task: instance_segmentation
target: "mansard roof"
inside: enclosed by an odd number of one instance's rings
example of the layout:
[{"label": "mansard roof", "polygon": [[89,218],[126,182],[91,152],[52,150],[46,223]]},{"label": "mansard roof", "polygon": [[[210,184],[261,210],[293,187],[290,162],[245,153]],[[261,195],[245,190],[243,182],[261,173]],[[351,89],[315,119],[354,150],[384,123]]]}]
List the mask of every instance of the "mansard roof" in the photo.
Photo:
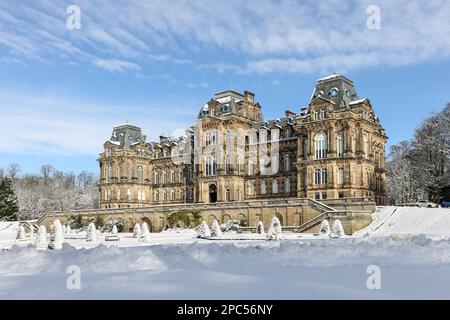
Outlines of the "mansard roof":
[{"label": "mansard roof", "polygon": [[342,75],[336,75],[334,74],[317,80],[313,91],[310,99],[310,103],[317,98],[321,98],[334,102],[336,110],[348,109],[351,102],[358,100],[358,96],[353,82],[344,76]]},{"label": "mansard roof", "polygon": [[127,123],[114,127],[111,137],[107,142],[118,146],[122,149],[130,149],[131,146],[141,143],[146,143],[146,136],[142,132],[141,128]]}]

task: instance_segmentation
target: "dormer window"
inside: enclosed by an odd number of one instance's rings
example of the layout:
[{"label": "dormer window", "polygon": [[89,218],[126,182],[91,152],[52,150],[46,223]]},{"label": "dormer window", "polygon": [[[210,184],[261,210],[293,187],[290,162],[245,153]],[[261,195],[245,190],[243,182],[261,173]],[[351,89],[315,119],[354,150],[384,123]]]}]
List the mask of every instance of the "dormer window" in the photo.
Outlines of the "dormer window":
[{"label": "dormer window", "polygon": [[317,93],[316,91],[315,97],[323,97],[323,91],[318,91]]},{"label": "dormer window", "polygon": [[329,95],[332,97],[337,97],[339,92],[340,91],[336,88],[334,88],[330,90]]},{"label": "dormer window", "polygon": [[347,97],[351,98],[352,96],[351,92],[349,90],[345,90],[345,93]]},{"label": "dormer window", "polygon": [[223,104],[221,107],[221,112],[224,113],[228,113],[229,111],[229,105],[227,104]]},{"label": "dormer window", "polygon": [[206,110],[202,110],[201,113],[201,117],[205,117],[207,115],[207,111]]}]

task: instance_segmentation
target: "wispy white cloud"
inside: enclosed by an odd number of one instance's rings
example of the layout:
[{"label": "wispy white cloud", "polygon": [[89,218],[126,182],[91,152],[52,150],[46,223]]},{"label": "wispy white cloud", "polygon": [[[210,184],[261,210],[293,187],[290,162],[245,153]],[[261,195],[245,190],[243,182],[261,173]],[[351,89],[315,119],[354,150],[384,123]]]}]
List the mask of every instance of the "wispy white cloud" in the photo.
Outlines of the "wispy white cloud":
[{"label": "wispy white cloud", "polygon": [[[94,61],[95,66],[104,68],[105,64],[97,61],[124,61],[133,65],[118,67],[122,72],[139,72],[137,65],[144,69],[145,64],[154,61],[186,65],[198,70],[208,69],[218,72],[252,73],[289,72],[307,73],[335,69],[351,70],[376,66],[396,66],[433,60],[450,58],[450,22],[450,2],[441,0],[402,0],[396,1],[380,0],[375,3],[381,8],[381,30],[369,30],[366,26],[367,15],[366,8],[374,1],[302,1],[287,0],[267,1],[251,0],[244,2],[237,0],[222,1],[200,0],[194,1],[180,0],[128,1],[127,6],[115,5],[108,1],[80,0],[78,4],[82,11],[82,30],[67,30],[65,26],[66,13],[65,9],[71,2],[38,0],[32,4],[27,1],[5,0],[0,3],[0,45],[10,49],[11,55],[19,55],[26,59],[42,59],[63,58],[79,61],[83,63]],[[209,56],[206,64],[203,56]]]},{"label": "wispy white cloud", "polygon": [[[150,139],[156,139],[162,133],[169,133],[175,130],[184,129],[192,124],[188,121],[194,117],[194,112],[188,112],[177,103],[177,107],[161,106],[156,103],[144,106],[138,105],[113,105],[55,95],[31,95],[24,92],[15,91],[0,91],[0,98],[1,112],[0,123],[3,133],[2,145],[0,143],[0,153],[17,154],[68,155],[95,155],[101,152],[101,146],[109,137],[114,124],[118,125],[127,121],[141,127]],[[125,119],[123,110],[127,110]]]},{"label": "wispy white cloud", "polygon": [[105,60],[107,59],[97,59],[92,63],[97,66],[106,70],[113,72],[124,72],[128,70],[137,71],[141,70],[140,66],[135,63],[130,62],[121,60],[113,59]]}]

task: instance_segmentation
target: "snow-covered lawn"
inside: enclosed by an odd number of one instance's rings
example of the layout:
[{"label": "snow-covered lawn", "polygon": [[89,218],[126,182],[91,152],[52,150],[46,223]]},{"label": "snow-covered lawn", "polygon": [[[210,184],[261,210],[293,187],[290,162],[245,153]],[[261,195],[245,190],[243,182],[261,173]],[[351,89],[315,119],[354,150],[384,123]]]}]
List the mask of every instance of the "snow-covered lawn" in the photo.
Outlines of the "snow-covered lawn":
[{"label": "snow-covered lawn", "polygon": [[[323,298],[327,299],[368,298],[450,298],[450,209],[427,209],[383,207],[376,213],[372,224],[352,237],[333,239],[305,234],[283,233],[284,240],[274,241],[259,240],[260,235],[255,234],[245,235],[245,240],[210,240],[198,239],[193,231],[169,231],[150,235],[149,242],[140,242],[129,233],[120,233],[120,242],[104,241],[104,235],[100,234],[96,243],[86,242],[84,233],[66,235],[66,241],[62,250],[36,250],[26,239],[13,246],[17,232],[17,223],[0,223],[0,248],[11,248],[0,252],[0,298],[9,299],[19,298],[36,299],[54,298],[59,299],[83,298],[166,299],[304,299]],[[67,268],[73,264],[81,269],[81,290],[70,290],[66,288]],[[380,268],[381,289],[369,290],[366,284],[368,277],[367,267],[374,264]]]}]

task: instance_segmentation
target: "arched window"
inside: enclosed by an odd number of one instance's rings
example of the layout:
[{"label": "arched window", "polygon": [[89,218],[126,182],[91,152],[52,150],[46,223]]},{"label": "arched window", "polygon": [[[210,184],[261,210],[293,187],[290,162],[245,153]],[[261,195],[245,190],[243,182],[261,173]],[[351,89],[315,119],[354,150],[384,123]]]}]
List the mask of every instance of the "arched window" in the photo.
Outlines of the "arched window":
[{"label": "arched window", "polygon": [[273,180],[272,185],[272,192],[273,194],[277,194],[278,192],[278,180]]},{"label": "arched window", "polygon": [[344,183],[344,168],[342,167],[341,166],[338,170],[338,179],[337,183],[340,185],[343,185]]},{"label": "arched window", "polygon": [[248,175],[253,175],[254,173],[254,164],[253,162],[249,160],[248,165]]},{"label": "arched window", "polygon": [[266,181],[264,180],[262,181],[261,182],[261,194],[264,195],[267,193],[267,188]]},{"label": "arched window", "polygon": [[228,154],[226,156],[225,162],[226,174],[232,174],[232,163],[231,156],[232,155]]},{"label": "arched window", "polygon": [[328,147],[327,141],[327,137],[324,133],[320,133],[316,135],[314,140],[315,142],[315,158],[318,159],[324,159],[327,157]]},{"label": "arched window", "polygon": [[315,185],[319,185],[321,182],[321,170],[319,169],[315,169],[314,172],[314,183]]},{"label": "arched window", "polygon": [[342,158],[344,153],[344,134],[341,132],[340,131],[337,135],[336,141],[337,143],[337,157]]},{"label": "arched window", "polygon": [[225,201],[229,202],[230,200],[231,202],[231,194],[229,189],[226,189],[225,194]]},{"label": "arched window", "polygon": [[289,172],[291,169],[291,163],[290,156],[289,154],[285,154],[284,157],[284,170],[285,172]]},{"label": "arched window", "polygon": [[112,180],[112,170],[111,166],[108,166],[106,169],[106,174],[107,182],[111,182]]},{"label": "arched window", "polygon": [[290,182],[291,184],[290,178],[286,178],[285,180],[284,187],[284,192],[288,194],[290,193]]},{"label": "arched window", "polygon": [[137,169],[138,183],[144,183],[144,171],[142,166],[138,166]]},{"label": "arched window", "polygon": [[339,90],[336,88],[332,88],[329,93],[330,96],[333,97],[337,97],[338,95]]},{"label": "arched window", "polygon": [[327,184],[327,169],[325,168],[323,169],[322,170],[322,184],[325,185]]},{"label": "arched window", "polygon": [[216,173],[217,167],[216,162],[214,158],[210,156],[209,156],[207,157],[206,158],[205,164],[206,170],[206,175],[208,176],[212,176],[216,175]]}]

